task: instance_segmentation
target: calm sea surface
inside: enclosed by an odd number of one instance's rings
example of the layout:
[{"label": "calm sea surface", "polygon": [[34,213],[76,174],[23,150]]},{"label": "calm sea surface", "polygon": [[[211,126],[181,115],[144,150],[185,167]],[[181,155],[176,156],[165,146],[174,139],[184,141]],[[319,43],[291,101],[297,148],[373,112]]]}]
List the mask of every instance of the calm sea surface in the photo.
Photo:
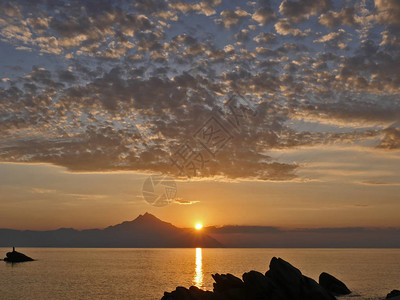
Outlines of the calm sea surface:
[{"label": "calm sea surface", "polygon": [[[340,299],[382,299],[394,288],[400,289],[400,249],[199,249],[95,249],[43,248],[18,248],[17,250],[39,260],[38,261],[16,264],[0,262],[0,300],[23,299],[134,299],[146,300],[160,299],[165,291],[172,291],[178,285],[188,287],[192,285],[212,290],[212,273],[231,273],[240,277],[245,272],[253,269],[264,273],[268,268],[269,261],[273,256],[282,257],[300,269],[302,273],[317,280],[320,273],[325,271],[341,279],[353,292],[352,297],[344,297]],[[1,257],[10,249],[0,248]]]}]

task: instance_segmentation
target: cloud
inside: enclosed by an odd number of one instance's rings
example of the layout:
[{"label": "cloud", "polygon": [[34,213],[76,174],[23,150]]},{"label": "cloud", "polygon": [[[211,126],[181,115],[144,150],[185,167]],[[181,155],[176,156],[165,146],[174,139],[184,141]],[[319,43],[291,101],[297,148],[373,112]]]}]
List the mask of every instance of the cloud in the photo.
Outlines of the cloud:
[{"label": "cloud", "polygon": [[57,192],[57,190],[51,189],[34,188],[33,189],[32,187],[32,192],[40,194],[52,194]]},{"label": "cloud", "polygon": [[275,30],[276,30],[278,34],[285,35],[291,35],[301,37],[303,37],[310,33],[310,31],[303,31],[297,28],[294,28],[294,26],[289,20],[285,19],[281,19],[276,23],[275,24]]},{"label": "cloud", "polygon": [[276,20],[276,15],[272,9],[270,8],[258,8],[254,13],[252,16],[252,19],[257,22],[261,26],[273,21],[275,18]]},{"label": "cloud", "polygon": [[364,185],[381,186],[399,186],[400,184],[400,183],[396,183],[388,182],[380,180],[364,180],[366,181],[362,181],[359,183]]},{"label": "cloud", "polygon": [[237,10],[225,10],[220,13],[221,19],[216,19],[217,24],[222,24],[225,28],[229,29],[237,25],[250,15],[249,13],[244,10],[240,8],[235,9]]},{"label": "cloud", "polygon": [[279,7],[279,12],[284,16],[296,23],[304,20],[309,18],[309,17],[317,14],[321,11],[328,9],[331,5],[331,0],[307,0],[299,1],[287,0],[283,0]]},{"label": "cloud", "polygon": [[349,26],[357,26],[357,23],[355,15],[355,8],[353,7],[343,7],[340,12],[330,11],[326,12],[325,14],[321,14],[319,18],[319,23],[327,27],[334,28],[344,25]]},{"label": "cloud", "polygon": [[272,44],[276,42],[276,35],[272,33],[267,33],[263,32],[257,35],[257,36],[252,39],[259,44]]},{"label": "cloud", "polygon": [[242,42],[246,42],[250,40],[249,34],[249,30],[245,29],[242,29],[241,31],[236,34],[235,35],[235,39]]},{"label": "cloud", "polygon": [[333,49],[343,49],[347,46],[346,33],[343,29],[340,29],[336,32],[331,32],[328,34],[321,37],[316,40],[314,40],[314,43],[323,43]]},{"label": "cloud", "polygon": [[[103,56],[99,50],[105,46],[105,58],[120,58],[130,47],[125,47],[128,43],[127,38],[132,37],[138,32],[147,30],[153,28],[153,22],[144,14],[122,11],[122,3],[119,3],[115,6],[110,6],[108,1],[99,1],[96,8],[89,2],[85,2],[82,6],[83,14],[66,3],[60,1],[56,1],[51,5],[46,2],[42,3],[44,10],[38,10],[39,2],[34,5],[28,2],[21,12],[27,14],[31,10],[28,19],[22,14],[17,18],[6,15],[8,19],[5,26],[0,26],[0,34],[4,39],[11,40],[17,40],[23,43],[25,47],[29,46],[38,47],[42,53],[61,54],[67,54],[72,57],[76,52],[79,56],[85,53],[92,56],[96,55]],[[118,42],[113,44],[109,42],[109,37],[116,37]],[[109,45],[115,45],[108,48]],[[56,11],[53,7],[57,7]],[[48,11],[52,11],[51,15]],[[102,8],[102,10],[95,9]]]},{"label": "cloud", "polygon": [[380,34],[382,35],[382,40],[380,44],[380,46],[383,46],[389,50],[397,50],[400,45],[400,37],[397,36],[390,31],[384,31]]},{"label": "cloud", "polygon": [[377,17],[378,22],[379,22],[383,25],[390,25],[399,26],[400,24],[400,5],[399,1],[393,0],[375,0],[375,6],[378,12]]},{"label": "cloud", "polygon": [[215,8],[221,4],[223,0],[206,0],[199,2],[195,3],[179,2],[173,2],[169,3],[169,7],[176,9],[180,11],[185,14],[191,13],[202,14],[209,16],[216,14]]},{"label": "cloud", "polygon": [[383,137],[379,145],[378,144],[378,148],[388,149],[389,150],[396,149],[400,149],[400,127],[388,127],[383,130]]},{"label": "cloud", "polygon": [[179,198],[175,198],[177,199],[174,199],[173,203],[179,204],[182,205],[190,205],[195,204],[200,202],[198,201],[192,201],[186,200]]},{"label": "cloud", "polygon": [[[180,172],[170,164],[169,157],[186,139],[194,133],[211,114],[210,110],[199,105],[204,97],[208,98],[211,104],[216,105],[209,92],[200,87],[193,77],[187,74],[177,76],[170,80],[151,77],[147,79],[125,78],[127,74],[121,69],[114,69],[84,86],[65,86],[54,80],[51,72],[43,68],[34,68],[26,79],[29,84],[25,86],[25,92],[15,89],[3,90],[5,98],[13,102],[16,95],[24,100],[33,113],[40,109],[47,121],[23,116],[15,106],[15,117],[2,124],[11,130],[17,127],[22,130],[20,139],[15,134],[13,139],[1,145],[0,158],[5,161],[34,162],[47,162],[67,167],[74,171],[142,170],[162,171],[176,175]],[[244,144],[256,144],[260,134],[251,137],[250,133],[243,132],[235,139],[218,153],[218,159],[210,161],[197,175],[202,177],[225,176],[229,178],[241,178],[252,177],[267,180],[288,180],[295,177],[293,172],[298,166],[273,162],[268,157],[250,149],[244,151]],[[51,97],[31,94],[37,90],[36,85],[62,89],[58,94],[58,102],[51,104]],[[115,121],[130,118],[135,115],[135,111],[146,117],[146,122],[141,117],[124,126],[124,130],[118,130],[102,119]],[[71,71],[58,71],[59,77],[70,83],[76,82],[77,76],[72,76]],[[23,130],[36,128],[37,132],[33,139],[24,137]],[[273,143],[273,135],[265,131],[265,143]],[[81,118],[91,119],[91,125],[82,125]],[[134,122],[144,122],[144,132]],[[104,112],[97,116],[92,113],[102,108]],[[187,123],[187,120],[197,120],[199,122]],[[166,147],[171,140],[178,141]],[[75,131],[74,126],[83,126]],[[233,158],[235,163],[228,163]],[[76,125],[70,122],[71,118]]]},{"label": "cloud", "polygon": [[21,42],[27,44],[31,41],[32,34],[29,28],[19,25],[9,25],[3,28],[2,28],[0,33],[2,37],[3,37],[10,40],[16,40]]},{"label": "cloud", "polygon": [[[349,142],[380,152],[392,152],[398,148],[398,126],[389,127],[400,119],[400,108],[397,101],[400,86],[397,20],[397,1],[376,1],[376,10],[360,3],[353,7],[324,0],[282,1],[279,7],[272,1],[241,3],[237,8],[221,1],[174,1],[142,0],[129,4],[122,1],[87,1],[74,5],[61,1],[20,1],[0,4],[0,41],[15,49],[25,51],[27,61],[20,65],[18,51],[8,64],[15,67],[4,67],[5,77],[0,83],[0,158],[5,161],[26,162],[47,162],[64,166],[74,171],[100,171],[121,170],[166,172],[178,177],[180,171],[171,164],[170,156],[187,142],[197,151],[200,147],[193,136],[210,116],[218,114],[233,137],[196,173],[197,177],[280,181],[297,180],[302,166],[296,161],[282,162],[267,155],[268,151]],[[246,99],[236,110],[250,103],[256,113],[227,119],[232,110],[227,104],[230,96]],[[233,126],[239,121],[240,129]]]}]

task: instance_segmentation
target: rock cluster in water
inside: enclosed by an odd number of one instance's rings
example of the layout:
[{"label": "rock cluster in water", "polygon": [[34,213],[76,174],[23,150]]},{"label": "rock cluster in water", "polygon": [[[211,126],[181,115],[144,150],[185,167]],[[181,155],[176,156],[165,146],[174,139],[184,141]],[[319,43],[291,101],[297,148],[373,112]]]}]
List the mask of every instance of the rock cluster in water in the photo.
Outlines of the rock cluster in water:
[{"label": "rock cluster in water", "polygon": [[344,283],[332,276],[326,273],[322,273],[319,279],[320,283],[306,276],[302,275],[301,271],[282,259],[274,257],[270,262],[269,269],[265,274],[255,271],[251,271],[243,274],[241,279],[231,274],[214,274],[212,276],[215,281],[213,291],[205,291],[193,286],[188,289],[183,287],[177,287],[175,291],[169,292],[165,292],[161,300],[265,300],[334,300],[336,295],[345,295],[351,293]]},{"label": "rock cluster in water", "polygon": [[35,260],[31,258],[22,253],[15,251],[15,249],[13,246],[13,251],[6,254],[6,258],[4,258],[4,261],[9,262],[21,262],[31,261]]}]

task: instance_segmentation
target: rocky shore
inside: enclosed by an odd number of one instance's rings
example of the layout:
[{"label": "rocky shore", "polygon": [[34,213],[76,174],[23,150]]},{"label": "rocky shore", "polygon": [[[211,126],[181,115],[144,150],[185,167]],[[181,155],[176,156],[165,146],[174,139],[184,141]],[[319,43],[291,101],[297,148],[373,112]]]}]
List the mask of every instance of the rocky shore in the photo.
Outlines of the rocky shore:
[{"label": "rocky shore", "polygon": [[327,273],[322,273],[319,277],[319,283],[312,279],[302,274],[301,271],[282,259],[274,257],[270,262],[269,269],[265,274],[255,271],[251,271],[243,274],[241,279],[231,274],[214,274],[212,276],[215,281],[213,291],[205,291],[193,286],[188,289],[183,287],[177,287],[175,291],[169,292],[165,292],[161,300],[265,300],[335,300],[335,296],[346,295],[352,293],[345,284],[333,276]]}]

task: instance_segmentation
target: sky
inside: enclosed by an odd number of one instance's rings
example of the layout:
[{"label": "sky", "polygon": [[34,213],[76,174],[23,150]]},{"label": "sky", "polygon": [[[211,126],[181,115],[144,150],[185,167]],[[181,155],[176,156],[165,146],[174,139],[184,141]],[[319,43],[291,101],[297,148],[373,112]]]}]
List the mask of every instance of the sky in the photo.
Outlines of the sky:
[{"label": "sky", "polygon": [[[400,227],[400,97],[400,2],[396,0],[276,0],[244,1],[209,0],[197,1],[120,0],[72,1],[71,0],[0,1],[0,227],[17,229],[100,228],[132,219],[147,211],[178,226],[190,227],[199,222],[205,225],[261,225],[291,228],[353,227]],[[177,184],[174,196],[163,206],[151,205],[143,196],[143,183],[151,176],[165,174]]]}]

